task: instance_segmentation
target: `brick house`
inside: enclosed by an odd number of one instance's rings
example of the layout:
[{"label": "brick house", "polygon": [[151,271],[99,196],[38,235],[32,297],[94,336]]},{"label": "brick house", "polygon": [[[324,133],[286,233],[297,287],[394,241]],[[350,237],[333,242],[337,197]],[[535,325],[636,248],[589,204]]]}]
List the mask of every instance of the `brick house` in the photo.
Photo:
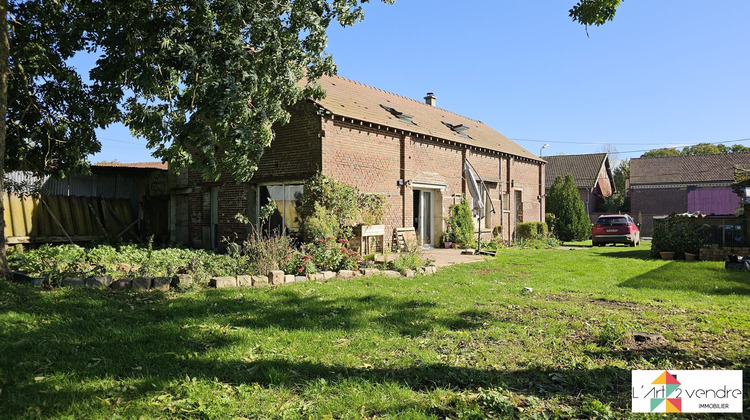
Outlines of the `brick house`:
[{"label": "brick house", "polygon": [[386,197],[386,211],[383,222],[388,233],[394,228],[414,226],[418,235],[425,243],[439,245],[449,207],[469,193],[463,177],[463,159],[468,158],[490,189],[490,198],[498,211],[482,221],[482,230],[488,238],[493,227],[502,225],[505,239],[514,237],[517,222],[543,220],[544,161],[480,121],[473,120],[435,106],[436,97],[429,92],[423,103],[340,77],[324,77],[319,81],[328,94],[323,100],[302,100],[290,108],[291,118],[288,124],[275,127],[275,141],[264,152],[256,172],[248,184],[237,184],[228,176],[217,182],[204,182],[198,174],[185,172],[173,181],[171,224],[172,240],[198,247],[216,247],[218,239],[246,230],[233,217],[238,213],[246,214],[253,221],[260,206],[271,199],[276,201],[279,210],[271,219],[275,226],[284,226],[293,233],[299,229],[295,204],[301,194],[304,181],[318,172],[357,187],[364,192],[381,194]]},{"label": "brick house", "polygon": [[641,229],[644,234],[651,234],[653,230],[653,217],[672,213],[699,212],[706,215],[727,216],[734,216],[737,208],[741,207],[741,198],[730,189],[734,179],[734,168],[739,165],[750,165],[750,153],[732,153],[730,154],[704,155],[631,159],[630,187],[631,191],[631,208],[633,216],[642,223]]},{"label": "brick house", "polygon": [[545,191],[549,190],[557,176],[565,178],[568,173],[572,174],[587,214],[594,222],[602,210],[601,207],[604,202],[604,198],[610,196],[614,191],[614,181],[608,153],[598,153],[596,154],[564,155],[550,156],[543,158],[547,161],[546,170]]}]

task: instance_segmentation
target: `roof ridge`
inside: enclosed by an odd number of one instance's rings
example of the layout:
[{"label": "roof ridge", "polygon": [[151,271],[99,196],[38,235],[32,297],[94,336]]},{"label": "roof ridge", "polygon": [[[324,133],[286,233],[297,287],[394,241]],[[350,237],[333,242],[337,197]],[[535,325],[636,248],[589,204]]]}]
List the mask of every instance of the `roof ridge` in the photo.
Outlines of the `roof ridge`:
[{"label": "roof ridge", "polygon": [[589,153],[573,154],[569,154],[553,155],[545,156],[545,158],[554,157],[565,157],[586,156],[607,155],[609,154],[606,152],[601,152],[599,153]]},{"label": "roof ridge", "polygon": [[745,155],[750,154],[750,152],[730,152],[728,153],[721,153],[701,154],[689,155],[667,156],[648,157],[644,157],[632,158],[635,159],[653,160],[656,159],[669,159],[694,158],[729,157]]},{"label": "roof ridge", "polygon": [[379,88],[369,85],[336,74],[331,77],[334,77],[363,86],[374,90],[388,94],[407,100],[412,101],[423,106],[440,110],[453,115],[472,121],[482,124],[484,124],[481,120],[477,120],[457,113],[453,111],[442,108],[436,106],[432,106],[418,100]]}]

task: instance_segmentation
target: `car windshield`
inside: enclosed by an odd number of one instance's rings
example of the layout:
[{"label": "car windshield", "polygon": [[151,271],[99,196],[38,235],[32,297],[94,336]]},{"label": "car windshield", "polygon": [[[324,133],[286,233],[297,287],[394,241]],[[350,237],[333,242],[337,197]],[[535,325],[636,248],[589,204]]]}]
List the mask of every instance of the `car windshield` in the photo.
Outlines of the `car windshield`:
[{"label": "car windshield", "polygon": [[598,224],[608,226],[616,226],[627,225],[627,218],[625,217],[609,217],[607,218],[599,218],[597,222]]}]

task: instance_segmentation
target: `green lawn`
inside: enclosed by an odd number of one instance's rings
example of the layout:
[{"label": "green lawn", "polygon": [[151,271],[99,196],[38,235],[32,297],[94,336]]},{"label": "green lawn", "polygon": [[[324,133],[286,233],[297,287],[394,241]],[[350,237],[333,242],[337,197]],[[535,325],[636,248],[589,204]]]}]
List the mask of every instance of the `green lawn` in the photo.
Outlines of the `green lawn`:
[{"label": "green lawn", "polygon": [[[301,283],[271,289],[193,290],[186,292],[119,292],[89,289],[62,289],[49,292],[0,281],[0,417],[5,418],[309,418],[487,418],[630,417],[630,369],[746,369],[750,354],[750,273],[726,272],[722,263],[651,260],[646,244],[639,247],[576,248],[571,250],[502,250],[494,260],[443,269],[435,276],[410,279],[374,278]],[[629,337],[631,330],[663,334],[667,341],[639,344]]]}]

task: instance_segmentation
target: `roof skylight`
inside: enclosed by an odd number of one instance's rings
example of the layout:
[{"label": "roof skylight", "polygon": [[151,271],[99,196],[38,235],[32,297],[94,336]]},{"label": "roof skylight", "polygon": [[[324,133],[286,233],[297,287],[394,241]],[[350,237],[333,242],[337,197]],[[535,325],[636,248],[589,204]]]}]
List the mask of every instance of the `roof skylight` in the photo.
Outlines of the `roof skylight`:
[{"label": "roof skylight", "polygon": [[467,134],[466,133],[470,128],[471,127],[461,124],[453,125],[453,124],[443,121],[441,122],[462,137],[470,139],[472,138]]},{"label": "roof skylight", "polygon": [[380,107],[384,109],[394,116],[396,117],[403,122],[413,125],[418,125],[412,121],[413,115],[409,115],[399,111],[391,107],[381,104],[380,103]]}]

